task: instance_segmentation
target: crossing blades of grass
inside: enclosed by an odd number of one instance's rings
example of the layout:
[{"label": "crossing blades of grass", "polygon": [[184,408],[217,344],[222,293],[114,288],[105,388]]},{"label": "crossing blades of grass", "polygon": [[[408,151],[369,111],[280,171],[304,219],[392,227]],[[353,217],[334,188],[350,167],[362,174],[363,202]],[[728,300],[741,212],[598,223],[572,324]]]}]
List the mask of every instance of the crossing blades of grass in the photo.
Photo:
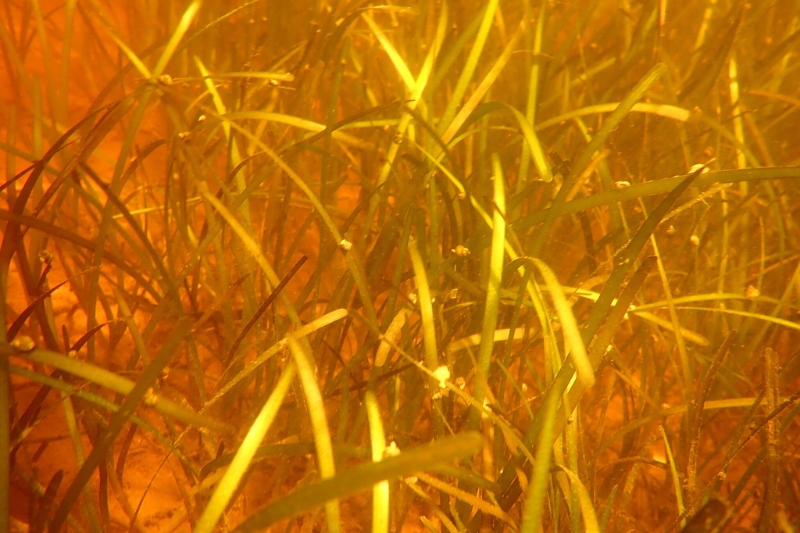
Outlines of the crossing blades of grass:
[{"label": "crossing blades of grass", "polygon": [[440,464],[471,456],[479,451],[482,445],[482,437],[473,431],[441,439],[433,443],[401,451],[398,455],[386,458],[379,462],[373,462],[355,467],[340,473],[336,476],[298,490],[260,510],[234,529],[234,533],[249,533],[263,529],[281,520],[320,506],[325,502],[346,497],[367,489],[379,482],[432,469]]}]

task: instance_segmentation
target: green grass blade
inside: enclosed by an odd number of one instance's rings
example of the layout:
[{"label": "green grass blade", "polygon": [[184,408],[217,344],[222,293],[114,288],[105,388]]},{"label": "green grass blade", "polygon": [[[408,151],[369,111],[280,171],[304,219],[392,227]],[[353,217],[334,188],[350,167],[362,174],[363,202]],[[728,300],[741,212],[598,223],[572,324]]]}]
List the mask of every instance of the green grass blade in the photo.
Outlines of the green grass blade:
[{"label": "green grass blade", "polygon": [[[335,462],[323,398],[317,381],[316,372],[311,358],[306,349],[297,338],[292,335],[288,335],[286,341],[295,361],[306,399],[314,438],[320,475],[323,480],[332,478],[335,474]],[[328,528],[331,533],[338,533],[340,529],[339,501],[332,497],[325,504]]]},{"label": "green grass blade", "polygon": [[[386,448],[386,442],[379,404],[373,392],[367,391],[364,401],[368,419],[373,463],[383,461]],[[388,481],[382,481],[373,487],[373,510],[372,533],[388,533],[390,525],[390,497]]]},{"label": "green grass blade", "polygon": [[[12,349],[0,347],[0,356],[14,355],[22,357],[32,362],[53,367],[101,386],[117,393],[128,396],[132,394],[138,383],[87,362],[78,360],[44,349],[37,349],[27,352],[19,352]],[[232,426],[204,415],[200,415],[162,396],[151,394],[148,401],[154,408],[166,416],[173,418],[182,422],[227,433],[233,433]]]},{"label": "green grass blade", "polygon": [[230,502],[250,465],[257,450],[273,422],[296,374],[295,365],[290,364],[284,371],[256,419],[251,426],[219,484],[211,497],[194,529],[194,533],[211,533]]},{"label": "green grass blade", "polygon": [[[476,402],[481,405],[485,398],[494,343],[494,334],[497,327],[499,304],[504,262],[506,239],[505,234],[506,226],[505,189],[504,176],[500,159],[497,154],[492,154],[494,193],[494,210],[491,249],[481,339],[478,355],[478,365],[476,374],[473,394]],[[473,409],[470,414],[470,429],[477,430],[480,424],[480,413]]]},{"label": "green grass blade", "polygon": [[477,67],[480,57],[483,52],[499,1],[500,0],[489,0],[486,7],[478,32],[470,50],[467,60],[460,74],[455,87],[441,118],[438,130],[441,136],[444,138],[443,133],[450,127],[457,110],[461,106],[469,84]]}]

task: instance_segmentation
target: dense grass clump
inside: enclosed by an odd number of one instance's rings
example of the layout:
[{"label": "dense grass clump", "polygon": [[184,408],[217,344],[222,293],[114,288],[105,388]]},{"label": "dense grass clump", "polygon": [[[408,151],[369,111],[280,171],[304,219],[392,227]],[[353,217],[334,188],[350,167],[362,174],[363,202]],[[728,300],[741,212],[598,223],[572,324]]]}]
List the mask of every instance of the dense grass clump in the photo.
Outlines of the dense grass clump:
[{"label": "dense grass clump", "polygon": [[614,1],[366,1],[128,2],[12,0],[0,8],[1,152],[6,174],[0,189],[0,454],[0,531],[111,531],[524,531],[799,531],[800,257],[798,3],[790,0]]}]

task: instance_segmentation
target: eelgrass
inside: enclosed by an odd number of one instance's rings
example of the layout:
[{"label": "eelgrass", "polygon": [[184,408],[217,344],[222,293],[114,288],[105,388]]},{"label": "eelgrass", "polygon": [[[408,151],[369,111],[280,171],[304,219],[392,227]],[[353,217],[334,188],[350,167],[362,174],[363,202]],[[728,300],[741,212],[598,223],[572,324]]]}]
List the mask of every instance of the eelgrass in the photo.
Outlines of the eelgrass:
[{"label": "eelgrass", "polygon": [[[798,5],[725,1],[557,4],[520,1],[390,3],[249,1],[226,8],[198,1],[135,3],[116,6],[73,0],[53,12],[34,0],[4,6],[0,22],[7,105],[2,108],[6,176],[0,209],[0,454],[0,530],[261,530],[483,531],[780,530],[800,529],[794,483],[797,452],[800,236],[797,225],[799,166],[794,120],[800,104],[796,64]],[[132,467],[138,453],[157,463]]]}]

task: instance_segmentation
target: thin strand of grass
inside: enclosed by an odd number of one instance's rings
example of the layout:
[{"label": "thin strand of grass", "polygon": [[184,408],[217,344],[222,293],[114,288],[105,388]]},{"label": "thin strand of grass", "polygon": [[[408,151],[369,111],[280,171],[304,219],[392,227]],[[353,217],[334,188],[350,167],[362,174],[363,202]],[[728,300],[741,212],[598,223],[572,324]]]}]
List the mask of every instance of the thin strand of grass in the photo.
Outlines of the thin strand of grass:
[{"label": "thin strand of grass", "polygon": [[296,374],[296,368],[294,364],[290,364],[283,372],[266,402],[248,431],[220,482],[207,504],[200,518],[195,525],[194,533],[211,533],[229,504],[244,476],[252,463],[253,457],[275,419],[292,382]]},{"label": "thin strand of grass", "polygon": [[800,324],[792,321],[769,315],[747,311],[740,311],[732,309],[723,309],[711,307],[680,306],[678,309],[697,311],[702,311],[744,317],[765,322],[766,326],[775,325],[780,326],[794,330],[800,331]]},{"label": "thin strand of grass", "polygon": [[[568,468],[570,472],[579,472],[578,457],[578,427],[581,415],[580,406],[576,406],[571,415],[567,415],[567,419],[560,439],[566,452]],[[581,506],[579,493],[573,486],[560,483],[568,480],[568,476],[560,472],[557,478],[568,503],[570,529],[572,533],[581,533]],[[566,397],[563,401],[565,414],[573,411]],[[559,453],[562,449],[557,440],[554,452]],[[560,462],[556,460],[556,465],[564,469],[563,457]]]},{"label": "thin strand of grass", "polygon": [[72,47],[72,41],[74,30],[74,17],[77,5],[77,0],[66,0],[64,7],[65,17],[63,37],[60,62],[61,62],[60,83],[60,100],[58,104],[58,120],[61,125],[68,123],[68,108],[70,92],[69,90],[70,70]]},{"label": "thin strand of grass", "polygon": [[[394,343],[390,343],[393,348],[410,364],[416,367],[423,373],[436,383],[438,387],[444,389],[457,396],[466,405],[479,410],[481,415],[490,419],[493,424],[502,430],[509,446],[514,453],[520,453],[526,457],[529,461],[533,462],[533,457],[528,450],[528,448],[516,433],[515,429],[511,427],[501,418],[494,413],[487,405],[476,402],[472,395],[466,393],[456,386],[449,380],[445,380],[441,381],[425,364],[419,362],[417,357],[413,357],[406,352],[401,346]],[[363,317],[357,314],[353,314],[353,316],[359,318],[363,321]]]},{"label": "thin strand of grass", "polygon": [[443,133],[449,129],[458,109],[462,104],[469,84],[474,74],[484,49],[489,32],[491,28],[499,0],[489,0],[486,5],[486,9],[482,15],[481,23],[465,64],[460,74],[456,85],[445,109],[441,116],[438,131],[443,139],[447,137]]},{"label": "thin strand of grass", "polygon": [[[481,337],[481,341],[478,352],[478,363],[473,393],[476,403],[483,404],[486,394],[486,384],[488,380],[494,343],[494,333],[497,327],[500,293],[502,281],[505,241],[506,216],[505,199],[505,180],[500,159],[497,154],[492,154],[492,163],[494,190],[494,210],[491,248]],[[480,426],[480,415],[477,410],[471,409],[468,428],[476,431]]]},{"label": "thin strand of grass", "polygon": [[697,482],[697,465],[700,443],[702,424],[702,412],[698,407],[705,403],[717,373],[725,357],[728,353],[738,333],[734,330],[728,334],[715,353],[707,370],[701,381],[696,386],[696,393],[692,396],[695,404],[692,410],[696,416],[694,420],[687,420],[687,427],[689,446],[685,467],[685,485],[690,501],[694,500],[694,495]]},{"label": "thin strand of grass", "polygon": [[[48,350],[38,348],[28,352],[20,352],[11,348],[0,347],[0,356],[18,356],[33,362],[53,367],[123,395],[129,396],[137,384],[128,379],[84,361],[77,360]],[[148,399],[152,406],[164,415],[186,423],[200,427],[204,427],[225,433],[234,433],[233,426],[206,416],[195,413],[186,407],[181,406],[162,396],[151,394]]]},{"label": "thin strand of grass", "polygon": [[[531,48],[531,67],[528,82],[528,88],[525,112],[525,124],[536,125],[536,110],[539,103],[540,61],[544,28],[544,23],[547,17],[546,4],[542,3],[540,7],[532,43],[530,43],[530,33],[526,34],[527,40],[527,48]],[[524,188],[528,178],[528,170],[531,157],[531,147],[526,143],[522,149],[519,167],[518,177],[515,194],[520,194]],[[530,9],[530,3],[526,3],[526,9]],[[519,210],[517,211],[514,218],[518,218]]]},{"label": "thin strand of grass", "polygon": [[125,322],[128,327],[128,331],[131,336],[137,356],[141,358],[144,365],[151,363],[147,354],[146,344],[142,336],[133,314],[128,306],[121,289],[116,286],[112,286],[112,290],[116,299],[119,310],[117,319]]},{"label": "thin strand of grass", "polygon": [[618,488],[616,484],[612,489],[606,501],[600,521],[599,525],[601,533],[605,533],[609,520],[615,499]]},{"label": "thin strand of grass", "polygon": [[[664,300],[657,303],[631,305],[628,309],[628,313],[636,316],[663,329],[674,332],[674,326],[672,322],[664,319],[655,314],[644,311],[644,309],[663,309],[668,305]],[[733,293],[723,294],[712,293],[707,295],[689,296],[675,299],[675,303],[691,303],[695,298],[699,301],[714,301],[719,297],[723,300],[749,300],[747,296]],[[599,297],[599,293],[583,288],[577,288],[566,286],[561,286],[561,291],[566,294],[596,302]],[[709,342],[708,338],[684,326],[680,326],[680,332],[684,339],[699,346],[707,346]],[[479,340],[480,336],[474,335],[451,343],[452,348],[457,350],[476,345],[475,339]],[[497,334],[502,336],[497,340],[506,340],[508,333],[501,333],[507,330],[498,330]],[[503,289],[501,296],[509,298],[513,297],[513,293]],[[522,304],[527,307],[536,307],[534,303],[529,301],[523,301]],[[777,300],[759,296],[759,300],[774,302],[780,302]],[[614,299],[611,305],[616,305],[618,299]],[[548,288],[544,286],[543,290],[550,292]],[[718,310],[711,308],[702,308],[708,310]],[[681,305],[680,309],[688,309]]]},{"label": "thin strand of grass", "polygon": [[[530,418],[533,418],[534,414],[531,408],[530,403],[526,397],[522,388],[506,365],[501,361],[496,361],[496,363],[506,377],[506,379],[510,381],[514,390],[519,397],[521,405],[524,407],[527,414]],[[502,399],[498,395],[498,400]]]},{"label": "thin strand of grass", "polygon": [[[678,514],[682,515],[685,509],[683,489],[677,467],[669,440],[663,425],[659,427],[664,444],[667,457],[667,462],[673,482],[673,486],[676,496]],[[685,527],[685,517],[682,523],[682,527]]]},{"label": "thin strand of grass", "polygon": [[285,497],[258,511],[234,529],[234,533],[245,533],[260,530],[280,520],[317,507],[332,499],[341,499],[370,488],[376,483],[398,477],[410,475],[416,472],[429,470],[443,463],[470,456],[479,451],[482,445],[482,436],[473,432],[466,432],[455,436],[444,438],[433,443],[403,451],[398,456],[388,457],[379,462],[369,462],[340,473],[334,477],[297,490]]},{"label": "thin strand of grass", "polygon": [[[372,459],[374,463],[383,460],[386,447],[386,442],[379,404],[375,395],[372,391],[366,391],[364,399],[364,403],[367,413],[369,425]],[[390,504],[389,481],[383,481],[373,486],[373,510],[372,533],[388,533],[390,525]]]},{"label": "thin strand of grass", "polygon": [[[294,335],[290,334],[285,337],[288,347],[295,361],[306,399],[316,451],[319,472],[322,479],[327,480],[335,476],[335,461],[330,434],[327,421],[324,401],[317,380],[313,360],[307,352],[307,348]],[[330,498],[325,504],[328,530],[332,533],[339,533],[341,524],[338,498]]]},{"label": "thin strand of grass", "polygon": [[[674,303],[678,306],[691,303],[714,302],[717,300],[744,301],[750,301],[777,304],[781,303],[779,299],[774,298],[761,295],[755,298],[749,297],[742,293],[708,293],[706,294],[695,294],[687,296],[673,298]],[[649,309],[658,309],[663,308],[667,305],[665,301],[657,301],[644,304],[638,304],[632,311],[637,312]]]},{"label": "thin strand of grass", "polygon": [[539,255],[557,212],[561,209],[565,199],[575,182],[582,174],[594,155],[606,141],[613,130],[615,130],[637,102],[642,99],[651,86],[656,82],[665,69],[664,64],[657,64],[643,77],[625,97],[610,115],[596,134],[576,159],[569,174],[565,179],[543,221],[543,227],[539,229],[531,250],[531,255],[535,256]]},{"label": "thin strand of grass", "polygon": [[[64,418],[67,426],[67,430],[73,447],[75,461],[78,468],[82,467],[85,461],[85,456],[81,433],[75,413],[73,402],[68,395],[61,391],[61,398],[64,411]],[[92,487],[88,484],[83,487],[83,496],[82,505],[87,518],[88,518],[90,532],[99,533],[102,531],[98,514],[98,510],[95,508]]]},{"label": "thin strand of grass", "polygon": [[[766,533],[771,530],[774,523],[779,500],[779,471],[781,467],[781,453],[779,449],[781,437],[780,424],[776,416],[770,416],[766,424],[766,463],[767,473],[764,485],[764,491],[758,528],[760,533]],[[767,347],[764,356],[764,386],[766,393],[768,413],[777,413],[780,388],[777,354],[771,347]]]},{"label": "thin strand of grass", "polygon": [[[305,181],[301,179],[299,175],[262,140],[232,121],[231,126],[249,139],[273,160],[292,180],[295,186],[299,188],[311,203],[333,236],[336,243],[343,251],[346,263],[350,272],[354,279],[365,310],[367,315],[374,324],[378,324],[377,318],[368,286],[360,264],[355,261],[352,254],[347,251],[347,244],[353,244],[345,240],[327,210]],[[241,233],[240,238],[248,238],[253,247],[248,246],[252,253],[256,249],[261,256],[260,247],[245,233]],[[203,196],[217,206],[223,206],[216,199],[205,190]],[[225,217],[228,224],[232,221],[238,225],[234,219]],[[284,301],[288,303],[288,298]]]},{"label": "thin strand of grass", "polygon": [[700,114],[696,116],[697,120],[707,125],[726,140],[730,142],[734,145],[738,152],[742,154],[746,160],[747,166],[755,169],[763,167],[760,161],[753,153],[747,145],[740,141],[733,132],[724,126],[718,121],[704,114]]},{"label": "thin strand of grass", "polygon": [[[684,399],[690,407],[688,414],[688,420],[694,420],[694,414],[691,407],[693,399],[694,383],[694,373],[692,363],[690,362],[682,332],[682,327],[679,320],[674,302],[672,299],[672,291],[666,270],[655,235],[653,234],[650,238],[652,248],[657,261],[658,268],[670,317],[681,363],[681,370],[684,382],[682,387],[683,393],[688,396]],[[647,212],[645,204],[640,199],[640,205],[646,215]]]},{"label": "thin strand of grass", "polygon": [[[44,127],[44,114],[43,110],[41,80],[39,74],[34,74],[33,83],[33,91],[30,96],[32,101],[32,128],[31,137],[32,151],[34,155],[40,155],[44,153],[43,131]],[[40,189],[42,185],[41,181],[37,181],[36,188]],[[42,190],[37,190],[37,196],[41,196]]]},{"label": "thin strand of grass", "polygon": [[520,533],[538,533],[541,529],[542,518],[544,514],[545,500],[549,484],[550,468],[554,444],[557,436],[555,432],[556,415],[558,410],[559,397],[553,394],[545,396],[544,402],[537,413],[543,415],[543,420],[531,476],[522,512],[522,518]]},{"label": "thin strand of grass", "polygon": [[[224,395],[249,376],[259,367],[275,355],[286,347],[286,340],[284,338],[260,355],[232,378],[204,405],[200,412],[203,413],[220,400]],[[348,311],[344,309],[337,309],[326,314],[307,324],[302,325],[292,333],[295,338],[299,339],[307,336],[327,326],[348,316]]]},{"label": "thin strand of grass", "polygon": [[[226,222],[241,240],[247,249],[263,271],[272,287],[276,287],[280,283],[280,279],[266,258],[261,248],[251,235],[234,216],[225,205],[222,204],[216,197],[208,191],[203,182],[198,185],[205,200],[224,218]],[[302,322],[288,297],[284,292],[279,295],[284,305],[291,320],[299,326]]]}]

